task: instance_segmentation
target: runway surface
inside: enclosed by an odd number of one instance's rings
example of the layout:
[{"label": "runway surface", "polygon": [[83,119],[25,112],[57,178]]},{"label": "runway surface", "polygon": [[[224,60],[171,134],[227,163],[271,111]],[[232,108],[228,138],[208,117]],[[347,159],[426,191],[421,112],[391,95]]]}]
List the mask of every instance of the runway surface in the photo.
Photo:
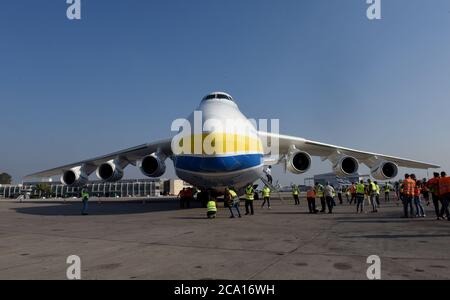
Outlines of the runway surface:
[{"label": "runway surface", "polygon": [[171,199],[153,200],[144,204],[140,202],[90,202],[90,216],[80,216],[80,202],[36,202],[22,203],[0,200],[0,279],[66,279],[67,257],[74,254],[81,258],[81,279],[256,279],[366,279],[367,261],[368,256],[377,255],[381,258],[381,279],[450,279],[450,221],[436,221],[431,207],[427,207],[428,218],[422,219],[401,219],[401,208],[394,203],[382,206],[379,213],[355,214],[354,206],[338,205],[333,215],[323,214],[309,215],[303,198],[300,207],[294,205],[287,193],[282,201],[272,200],[272,210],[260,209],[260,201],[255,202],[256,214],[238,219],[229,219],[229,211],[220,204],[218,218],[211,221],[205,218],[206,212],[203,208],[179,210],[177,201]]}]

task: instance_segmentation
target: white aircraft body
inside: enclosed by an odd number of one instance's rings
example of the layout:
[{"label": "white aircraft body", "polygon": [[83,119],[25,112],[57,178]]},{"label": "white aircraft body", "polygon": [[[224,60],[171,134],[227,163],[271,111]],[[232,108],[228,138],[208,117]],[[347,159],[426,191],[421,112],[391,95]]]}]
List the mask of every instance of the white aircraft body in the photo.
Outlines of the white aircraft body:
[{"label": "white aircraft body", "polygon": [[[295,137],[260,131],[243,115],[230,95],[217,91],[203,98],[198,108],[186,119],[191,125],[196,122],[195,116],[201,115],[201,127],[209,120],[223,121],[232,120],[233,124],[224,128],[212,126],[210,130],[193,131],[181,133],[170,139],[142,145],[94,158],[36,173],[26,176],[28,178],[61,176],[61,182],[70,186],[81,186],[87,183],[91,174],[95,172],[101,180],[112,182],[120,180],[124,174],[124,168],[130,164],[138,167],[144,175],[154,178],[162,176],[166,169],[165,159],[169,158],[173,161],[177,176],[181,179],[199,188],[222,192],[225,187],[234,187],[237,191],[263,177],[263,167],[269,165],[284,164],[287,170],[295,174],[305,173],[311,168],[311,156],[317,156],[330,161],[334,172],[340,176],[349,176],[357,173],[360,164],[364,164],[370,168],[372,177],[378,180],[388,180],[397,176],[399,167],[415,168],[419,169],[440,168],[437,165],[401,158],[356,150]],[[211,154],[203,148],[195,149],[197,140],[201,143],[210,138],[215,148]],[[267,150],[274,145],[277,145],[278,156]],[[183,147],[189,144],[189,140],[193,142],[188,148],[194,151],[182,151]],[[241,130],[235,128],[241,126]],[[243,141],[237,144],[237,140]]]}]

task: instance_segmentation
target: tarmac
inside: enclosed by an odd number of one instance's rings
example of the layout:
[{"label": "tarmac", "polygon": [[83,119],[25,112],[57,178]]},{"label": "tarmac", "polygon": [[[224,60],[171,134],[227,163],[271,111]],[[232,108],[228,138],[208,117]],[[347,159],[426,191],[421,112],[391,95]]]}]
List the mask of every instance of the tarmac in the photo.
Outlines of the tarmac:
[{"label": "tarmac", "polygon": [[435,221],[432,207],[427,207],[427,218],[400,219],[402,208],[395,203],[383,204],[379,213],[356,214],[354,205],[337,205],[334,214],[308,215],[305,200],[301,198],[301,206],[295,206],[289,194],[283,194],[283,200],[272,199],[272,209],[260,209],[261,201],[255,201],[256,215],[241,218],[229,219],[229,211],[220,204],[217,219],[206,219],[206,210],[199,207],[181,210],[176,199],[153,199],[146,202],[117,200],[99,202],[90,200],[88,216],[80,216],[81,203],[73,200],[66,202],[50,200],[22,202],[0,200],[0,279],[66,279],[67,256],[78,255],[81,260],[81,279],[157,279],[184,280],[188,279],[241,280],[332,279],[367,279],[368,257],[377,254],[381,260],[381,279],[450,279],[450,221]]}]

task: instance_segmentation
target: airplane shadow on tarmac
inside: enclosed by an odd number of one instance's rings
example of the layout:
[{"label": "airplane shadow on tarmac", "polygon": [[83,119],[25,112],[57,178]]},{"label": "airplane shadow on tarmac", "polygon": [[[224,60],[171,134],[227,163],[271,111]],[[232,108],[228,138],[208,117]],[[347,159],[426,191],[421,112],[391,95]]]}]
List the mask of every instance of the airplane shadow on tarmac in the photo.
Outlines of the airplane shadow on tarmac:
[{"label": "airplane shadow on tarmac", "polygon": [[[137,214],[158,212],[180,210],[178,201],[174,201],[172,202],[148,202],[144,205],[142,202],[120,203],[106,203],[90,202],[88,206],[88,212],[90,216],[103,215],[114,215]],[[33,206],[13,208],[17,213],[45,216],[79,216],[81,213],[82,204],[72,202],[70,203],[61,203],[57,205],[41,206]],[[196,203],[191,203],[191,208],[196,208],[201,206]]]},{"label": "airplane shadow on tarmac", "polygon": [[377,235],[365,235],[359,236],[343,237],[346,238],[353,238],[357,237],[358,238],[379,239],[402,239],[407,238],[405,239],[414,238],[437,238],[450,237],[450,234],[395,234],[391,235],[387,234],[379,234]]}]

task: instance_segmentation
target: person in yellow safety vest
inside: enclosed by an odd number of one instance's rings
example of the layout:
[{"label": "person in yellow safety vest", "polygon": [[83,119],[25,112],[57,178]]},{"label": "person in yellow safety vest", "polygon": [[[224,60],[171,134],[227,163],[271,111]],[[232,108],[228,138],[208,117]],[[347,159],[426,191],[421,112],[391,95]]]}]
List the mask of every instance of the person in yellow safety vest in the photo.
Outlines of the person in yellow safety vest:
[{"label": "person in yellow safety vest", "polygon": [[86,188],[83,188],[81,193],[82,201],[82,209],[81,214],[84,215],[88,215],[87,210],[88,208],[89,194]]},{"label": "person in yellow safety vest", "polygon": [[229,209],[231,214],[230,218],[234,218],[233,208],[235,209],[238,214],[239,218],[241,218],[241,212],[240,214],[239,204],[240,200],[237,194],[234,190],[230,188],[226,188],[225,193],[225,198],[228,204]]},{"label": "person in yellow safety vest", "polygon": [[262,191],[263,201],[261,208],[263,208],[267,201],[268,207],[268,209],[271,209],[270,200],[270,195],[271,191],[269,187],[266,185],[263,189]]},{"label": "person in yellow safety vest", "polygon": [[207,218],[216,218],[217,210],[216,201],[213,199],[209,199],[209,201],[207,203]]},{"label": "person in yellow safety vest", "polygon": [[246,196],[245,207],[246,211],[245,215],[249,215],[251,212],[251,215],[254,215],[254,209],[253,205],[254,197],[254,190],[253,185],[248,185],[246,189]]},{"label": "person in yellow safety vest", "polygon": [[377,206],[380,207],[380,196],[381,190],[380,186],[379,186],[377,181],[374,182],[376,189],[376,198]]},{"label": "person in yellow safety vest", "polygon": [[390,200],[390,187],[388,183],[386,183],[384,187],[385,198],[385,202],[389,202]]},{"label": "person in yellow safety vest", "polygon": [[316,185],[315,189],[317,197],[320,199],[321,203],[321,208],[320,212],[322,213],[325,212],[326,208],[326,205],[324,193],[324,186],[318,183],[316,183]]},{"label": "person in yellow safety vest", "polygon": [[299,189],[297,185],[293,185],[292,188],[292,193],[295,203],[295,205],[299,205],[300,204],[299,197],[299,193],[300,193]]},{"label": "person in yellow safety vest", "polygon": [[368,194],[372,208],[372,212],[377,212],[377,208],[376,193],[377,190],[376,185],[371,179],[368,179]]},{"label": "person in yellow safety vest", "polygon": [[362,179],[356,186],[356,190],[357,208],[357,213],[363,213],[364,211],[364,206],[365,188],[364,182]]}]

